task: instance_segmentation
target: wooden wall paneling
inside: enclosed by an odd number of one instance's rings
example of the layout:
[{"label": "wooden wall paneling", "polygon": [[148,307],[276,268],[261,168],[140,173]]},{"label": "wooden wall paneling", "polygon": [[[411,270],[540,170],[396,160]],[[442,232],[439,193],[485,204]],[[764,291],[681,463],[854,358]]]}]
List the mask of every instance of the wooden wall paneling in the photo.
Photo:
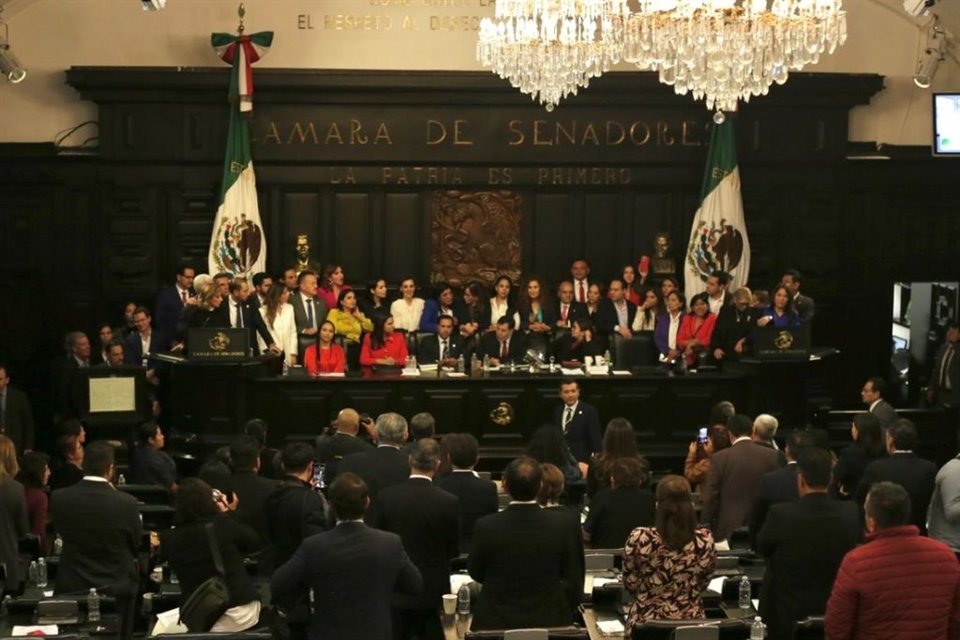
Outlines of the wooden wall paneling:
[{"label": "wooden wall paneling", "polygon": [[[427,387],[423,389],[423,401],[419,404],[434,417],[436,424],[436,434],[443,434],[467,431],[469,425],[461,424],[461,416],[466,415],[464,408],[470,401],[470,388],[466,386],[451,387],[447,385],[438,385],[434,387]],[[405,415],[409,420],[413,415]]]},{"label": "wooden wall paneling", "polygon": [[329,228],[324,228],[324,223],[329,221],[321,214],[321,197],[319,193],[306,187],[295,187],[287,189],[280,189],[280,228],[279,241],[274,244],[273,256],[267,255],[270,262],[275,265],[278,276],[285,269],[296,262],[295,253],[296,241],[298,234],[307,234],[311,249],[311,260],[320,263],[330,255],[325,252],[326,243],[329,242]]},{"label": "wooden wall paneling", "polygon": [[366,253],[370,234],[371,200],[374,194],[362,193],[341,192],[334,194],[333,223],[333,246],[330,255],[330,260],[342,266],[343,270],[353,278],[365,279],[367,271],[367,260]]},{"label": "wooden wall paneling", "polygon": [[621,198],[618,192],[585,192],[583,196],[585,235],[585,255],[590,262],[592,275],[606,280],[620,272],[621,263],[627,258],[622,242],[625,236],[628,240],[632,234],[631,230],[623,228],[624,218],[621,209]]},{"label": "wooden wall paneling", "polygon": [[161,281],[161,256],[167,255],[166,246],[156,240],[168,236],[164,233],[158,234],[158,221],[156,213],[157,188],[108,188],[104,194],[104,208],[107,214],[103,226],[103,250],[104,270],[107,280],[116,293],[126,296],[133,296],[156,293],[156,284]]},{"label": "wooden wall paneling", "polygon": [[529,218],[530,237],[528,244],[531,254],[523,256],[525,270],[528,269],[547,279],[553,287],[560,278],[569,278],[569,268],[572,259],[582,251],[582,235],[571,230],[571,195],[567,193],[545,192],[536,191],[529,196],[529,207],[524,209],[526,223]]},{"label": "wooden wall paneling", "polygon": [[384,200],[383,248],[382,275],[390,279],[388,286],[396,289],[400,278],[411,276],[415,277],[420,288],[429,285],[426,275],[430,271],[424,267],[424,253],[429,257],[430,249],[425,240],[425,233],[429,233],[429,217],[427,213],[431,198],[425,197],[425,202],[420,200],[425,195],[416,193],[405,194],[399,193],[390,193]]},{"label": "wooden wall paneling", "polygon": [[169,240],[166,244],[171,248],[171,253],[162,264],[161,285],[165,286],[172,282],[176,268],[181,264],[193,266],[199,273],[208,271],[208,255],[214,220],[218,206],[219,192],[215,192],[209,187],[190,187],[182,189],[171,188],[167,192],[167,208],[164,216],[168,221]]},{"label": "wooden wall paneling", "polygon": [[627,193],[631,197],[633,225],[631,240],[633,251],[630,257],[634,265],[638,262],[641,255],[653,256],[655,235],[663,231],[669,232],[671,217],[671,197],[669,192],[659,191],[650,191],[646,189],[635,189]]}]

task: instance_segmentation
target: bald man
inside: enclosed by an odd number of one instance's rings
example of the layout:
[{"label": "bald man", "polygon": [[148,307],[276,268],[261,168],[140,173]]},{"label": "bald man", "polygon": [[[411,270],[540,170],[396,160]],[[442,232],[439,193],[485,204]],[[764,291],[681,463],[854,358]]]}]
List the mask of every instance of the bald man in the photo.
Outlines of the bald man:
[{"label": "bald man", "polygon": [[324,476],[328,487],[336,477],[340,461],[348,454],[372,450],[374,446],[358,435],[361,425],[360,417],[357,411],[351,408],[346,408],[339,412],[333,424],[335,431],[332,435],[323,434],[316,439],[316,449],[318,462],[326,465]]}]

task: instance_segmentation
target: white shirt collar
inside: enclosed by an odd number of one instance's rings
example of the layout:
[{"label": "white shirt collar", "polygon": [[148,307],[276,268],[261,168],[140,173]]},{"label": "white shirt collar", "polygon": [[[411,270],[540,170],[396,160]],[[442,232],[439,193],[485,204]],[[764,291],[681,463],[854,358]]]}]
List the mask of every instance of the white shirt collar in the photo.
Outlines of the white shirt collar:
[{"label": "white shirt collar", "polygon": [[456,473],[469,473],[473,475],[474,477],[479,478],[479,475],[475,470],[471,469],[456,469],[456,468],[451,472]]},{"label": "white shirt collar", "polygon": [[511,500],[508,505],[538,505],[536,499],[527,501]]},{"label": "white shirt collar", "polygon": [[105,478],[101,476],[89,475],[84,475],[82,480],[96,482],[105,483],[109,484],[109,481]]},{"label": "white shirt collar", "polygon": [[573,412],[571,413],[576,413],[579,404],[579,400],[577,400],[577,401],[570,405],[564,404],[564,410],[565,412],[568,408],[569,409]]},{"label": "white shirt collar", "polygon": [[875,400],[869,407],[868,411],[872,412],[876,405],[880,403],[882,399],[883,398],[878,398],[880,399]]},{"label": "white shirt collar", "polygon": [[431,477],[423,474],[417,473],[411,473],[409,477],[409,479],[424,479],[431,482],[434,480]]},{"label": "white shirt collar", "polygon": [[336,521],[338,526],[345,523],[358,523],[365,524],[363,518],[359,518],[361,519],[340,520]]}]

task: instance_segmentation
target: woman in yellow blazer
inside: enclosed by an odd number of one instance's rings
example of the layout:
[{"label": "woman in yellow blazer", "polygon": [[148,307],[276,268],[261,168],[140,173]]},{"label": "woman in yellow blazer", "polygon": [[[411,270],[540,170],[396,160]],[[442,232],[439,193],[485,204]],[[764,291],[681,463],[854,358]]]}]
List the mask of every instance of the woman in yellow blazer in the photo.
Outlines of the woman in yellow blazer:
[{"label": "woman in yellow blazer", "polygon": [[326,319],[333,323],[337,334],[343,335],[348,342],[359,343],[362,333],[372,331],[373,323],[359,310],[356,295],[351,289],[344,289],[339,294],[336,308],[330,310]]}]

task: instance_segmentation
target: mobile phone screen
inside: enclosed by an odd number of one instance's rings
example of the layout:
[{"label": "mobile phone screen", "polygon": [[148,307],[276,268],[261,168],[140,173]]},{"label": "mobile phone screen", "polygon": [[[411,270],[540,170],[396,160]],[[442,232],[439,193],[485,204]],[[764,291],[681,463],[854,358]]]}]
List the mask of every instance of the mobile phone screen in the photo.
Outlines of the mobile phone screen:
[{"label": "mobile phone screen", "polygon": [[325,477],[325,464],[317,462],[315,462],[311,484],[315,488],[326,488]]},{"label": "mobile phone screen", "polygon": [[699,444],[706,444],[708,438],[707,431],[708,431],[706,427],[699,428],[698,439]]}]

